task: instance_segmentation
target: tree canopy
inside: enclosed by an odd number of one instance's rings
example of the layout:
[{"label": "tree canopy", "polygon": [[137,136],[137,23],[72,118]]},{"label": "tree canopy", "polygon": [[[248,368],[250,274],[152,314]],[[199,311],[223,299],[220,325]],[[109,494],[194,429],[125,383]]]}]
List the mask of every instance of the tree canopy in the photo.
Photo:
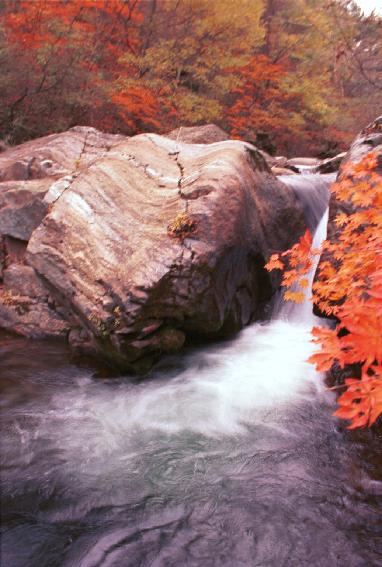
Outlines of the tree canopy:
[{"label": "tree canopy", "polygon": [[79,124],[92,125],[101,129],[130,135],[144,131],[166,132],[176,127],[214,122],[234,136],[250,140],[274,152],[330,155],[342,149],[360,127],[377,116],[382,88],[382,46],[381,19],[375,14],[365,18],[351,0],[242,0],[235,5],[229,0],[60,0],[9,0],[0,6],[0,60],[2,71],[0,79],[0,130],[5,141],[12,144]]}]

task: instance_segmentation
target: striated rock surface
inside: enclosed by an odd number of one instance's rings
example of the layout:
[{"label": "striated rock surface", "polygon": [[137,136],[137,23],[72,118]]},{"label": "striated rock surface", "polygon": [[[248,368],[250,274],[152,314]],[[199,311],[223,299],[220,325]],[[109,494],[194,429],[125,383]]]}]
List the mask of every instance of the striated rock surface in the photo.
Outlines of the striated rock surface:
[{"label": "striated rock surface", "polygon": [[66,132],[45,137],[5,151],[0,156],[0,327],[30,337],[67,337],[74,348],[99,355],[124,368],[145,371],[163,353],[179,350],[187,337],[216,337],[229,335],[259,316],[264,304],[277,288],[278,281],[262,268],[272,252],[288,248],[304,228],[302,209],[291,190],[274,177],[260,152],[245,142],[231,141],[194,145],[151,134],[140,135],[130,139],[101,133],[92,128],[77,127]]},{"label": "striated rock surface", "polygon": [[[228,133],[215,124],[206,124],[206,125],[187,127],[181,127],[174,130],[167,134],[166,137],[183,143],[194,144],[209,144],[229,140],[231,139]],[[262,156],[270,167],[278,164],[277,160],[281,159],[283,163],[287,161],[287,158],[275,158],[273,157],[263,150],[256,148],[257,152]],[[247,141],[246,142],[251,144],[253,143]]]},{"label": "striated rock surface", "polygon": [[3,271],[3,284],[0,288],[0,322],[3,329],[15,332],[19,334],[33,338],[57,337],[66,336],[70,329],[69,318],[69,314],[60,313],[60,307],[49,294],[48,290],[33,268],[26,265],[14,263]]},{"label": "striated rock surface", "polygon": [[126,139],[122,136],[107,134],[90,127],[76,126],[65,132],[50,135],[24,143],[16,147],[10,148],[0,154],[0,182],[9,181],[24,181],[33,179],[58,178],[86,167],[121,140]]},{"label": "striated rock surface", "polygon": [[67,336],[70,328],[71,314],[60,308],[50,294],[44,283],[32,267],[26,264],[25,252],[32,233],[38,227],[49,210],[50,202],[44,198],[54,182],[56,187],[56,193],[79,173],[123,138],[99,132],[93,128],[75,127],[66,132],[34,140],[13,148],[6,148],[0,156],[0,327],[33,338]]},{"label": "striated rock surface", "polygon": [[187,336],[219,337],[236,331],[258,316],[264,301],[270,298],[278,284],[264,271],[263,265],[274,251],[289,247],[304,228],[302,209],[290,189],[277,181],[256,149],[242,142],[227,141],[205,146],[184,144],[153,134],[143,134],[122,142],[75,177],[54,183],[45,196],[45,202],[50,204],[49,213],[32,235],[26,251],[26,263],[34,269],[70,326],[69,340],[74,347],[107,357],[115,364],[145,371],[161,353],[179,350]]}]

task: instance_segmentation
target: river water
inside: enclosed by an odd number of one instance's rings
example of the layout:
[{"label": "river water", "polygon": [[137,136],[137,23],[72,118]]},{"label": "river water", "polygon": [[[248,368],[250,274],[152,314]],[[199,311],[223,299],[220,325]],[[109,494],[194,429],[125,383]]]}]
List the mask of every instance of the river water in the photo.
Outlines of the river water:
[{"label": "river water", "polygon": [[[306,360],[312,350],[309,331],[315,321],[308,303],[290,307],[275,303],[273,320],[246,328],[233,340],[188,351],[184,356],[165,359],[148,380],[140,382],[128,377],[99,379],[95,368],[73,363],[64,345],[5,337],[0,340],[2,507],[1,567],[377,567],[382,565],[382,477],[379,440],[369,433],[349,433],[332,415],[335,399]],[[311,182],[312,206],[305,205],[312,227],[327,206],[326,185],[321,178]],[[317,243],[325,235],[325,216],[314,237]],[[300,179],[296,191],[300,194],[305,183]]]}]

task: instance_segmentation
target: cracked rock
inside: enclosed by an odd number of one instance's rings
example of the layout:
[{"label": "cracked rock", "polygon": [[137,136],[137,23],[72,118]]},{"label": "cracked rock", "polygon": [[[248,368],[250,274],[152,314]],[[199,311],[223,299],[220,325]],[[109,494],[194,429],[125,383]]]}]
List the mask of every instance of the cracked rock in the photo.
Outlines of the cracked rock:
[{"label": "cracked rock", "polygon": [[263,267],[272,252],[288,248],[304,230],[303,212],[291,190],[275,179],[264,160],[254,147],[239,141],[227,141],[206,145],[185,144],[155,134],[143,134],[119,143],[57,189],[57,185],[51,189],[50,209],[42,222],[33,232],[26,251],[26,262],[35,269],[56,299],[77,321],[69,337],[74,348],[99,355],[124,368],[146,371],[162,354],[180,349],[186,339],[194,336],[212,338],[229,335],[260,316],[262,306],[272,295],[279,283],[275,276],[269,276]]}]

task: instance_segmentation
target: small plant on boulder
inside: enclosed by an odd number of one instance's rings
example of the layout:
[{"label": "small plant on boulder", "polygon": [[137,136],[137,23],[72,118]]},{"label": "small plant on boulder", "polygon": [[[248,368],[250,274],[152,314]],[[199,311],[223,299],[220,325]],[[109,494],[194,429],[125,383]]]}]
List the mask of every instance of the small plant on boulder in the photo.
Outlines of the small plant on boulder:
[{"label": "small plant on boulder", "polygon": [[182,241],[190,235],[195,233],[197,228],[197,224],[195,220],[190,218],[185,212],[177,215],[173,221],[167,226],[167,231],[169,236],[173,238],[177,238]]}]

